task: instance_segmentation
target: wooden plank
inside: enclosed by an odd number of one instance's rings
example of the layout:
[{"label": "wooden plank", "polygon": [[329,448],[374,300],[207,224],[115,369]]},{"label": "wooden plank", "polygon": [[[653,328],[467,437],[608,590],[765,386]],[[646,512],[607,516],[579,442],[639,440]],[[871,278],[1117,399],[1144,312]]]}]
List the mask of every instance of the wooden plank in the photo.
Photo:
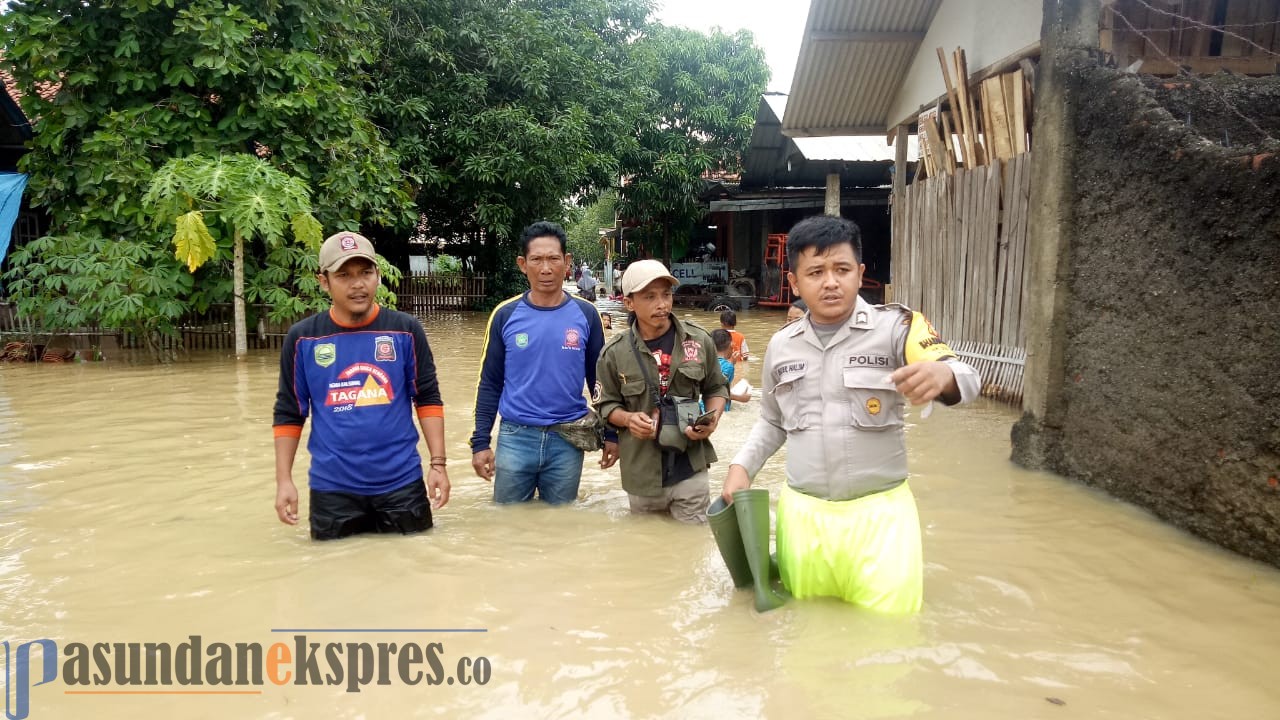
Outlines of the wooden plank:
[{"label": "wooden plank", "polygon": [[958,78],[961,78],[960,84],[964,86],[965,101],[968,106],[968,114],[967,121],[972,123],[967,125],[973,139],[973,155],[974,161],[972,167],[983,165],[988,161],[988,155],[987,148],[980,139],[981,132],[985,132],[985,125],[979,127],[972,92],[975,81],[969,78],[966,54],[963,48],[957,48],[957,58]]},{"label": "wooden plank", "polygon": [[997,265],[999,226],[1000,220],[1000,190],[1005,160],[1001,160],[992,164],[985,179],[987,204],[985,209],[986,229],[983,277],[983,288],[986,301],[984,316],[986,342],[993,342],[995,333],[995,277]]},{"label": "wooden plank", "polygon": [[1020,308],[1018,292],[1018,274],[1022,273],[1021,260],[1022,237],[1026,231],[1025,221],[1026,203],[1020,192],[1022,176],[1029,164],[1024,153],[1012,161],[1004,199],[1008,210],[1003,231],[1004,266],[1001,329],[996,341],[1003,345],[1016,345],[1016,330]]},{"label": "wooden plank", "polygon": [[964,166],[968,168],[976,167],[978,163],[975,150],[976,131],[974,125],[972,105],[968,97],[967,77],[962,74],[960,59],[960,51],[958,47],[953,53],[952,59],[956,75],[956,90],[959,109],[962,119],[962,139],[964,151]]},{"label": "wooden plank", "polygon": [[955,177],[948,177],[948,185],[946,197],[950,219],[942,236],[945,246],[939,270],[943,283],[943,294],[944,312],[941,319],[947,325],[953,327],[961,307],[962,289],[961,278],[957,277],[956,267],[958,254],[957,241],[959,230],[955,217]]},{"label": "wooden plank", "polygon": [[978,224],[976,221],[981,185],[979,181],[983,168],[973,168],[966,173],[965,181],[966,185],[963,205],[960,209],[964,232],[963,238],[966,259],[964,273],[965,319],[962,324],[964,335],[962,339],[971,340],[979,333],[979,299],[973,291],[977,281],[978,267],[975,250]]},{"label": "wooden plank", "polygon": [[1018,155],[1011,160],[1005,174],[1005,182],[1002,188],[1002,223],[1000,231],[1002,244],[1000,249],[1004,266],[1004,277],[997,278],[997,289],[1005,288],[999,303],[1000,313],[994,341],[1002,345],[1007,344],[1007,329],[1010,325],[1010,317],[1012,310],[1008,289],[1003,280],[1012,273],[1011,267],[1013,259],[1011,246],[1013,235],[1016,231],[1016,208],[1011,197],[1018,181],[1017,176],[1022,166],[1022,156]]},{"label": "wooden plank", "polygon": [[1195,17],[1199,22],[1193,35],[1193,40],[1189,55],[1193,57],[1207,57],[1209,53],[1212,31],[1203,26],[1212,24],[1214,11],[1215,0],[1200,0]]},{"label": "wooden plank", "polygon": [[[1221,57],[1243,57],[1252,54],[1246,51],[1252,47],[1238,37],[1250,37],[1254,28],[1237,28],[1228,28],[1230,34],[1223,32],[1221,51]],[[1228,0],[1224,23],[1226,26],[1250,24],[1254,21],[1255,9],[1253,5],[1257,4],[1251,0]]]},{"label": "wooden plank", "polygon": [[974,227],[978,232],[974,232],[973,258],[974,264],[973,283],[968,292],[977,300],[974,317],[977,321],[977,330],[974,334],[974,341],[987,342],[990,324],[988,319],[991,314],[991,303],[987,298],[987,249],[988,241],[987,232],[988,224],[987,211],[990,204],[987,194],[991,189],[991,183],[987,182],[993,173],[1000,173],[1000,163],[996,160],[992,160],[978,177],[978,204],[974,209]]},{"label": "wooden plank", "polygon": [[1143,56],[1158,56],[1162,53],[1169,54],[1171,50],[1171,43],[1173,31],[1173,16],[1159,12],[1149,12],[1149,23],[1145,26],[1136,26],[1144,30],[1150,42],[1144,49]]},{"label": "wooden plank", "polygon": [[895,138],[894,142],[895,154],[893,182],[893,194],[895,198],[900,196],[905,188],[908,169],[907,162],[908,128],[904,125],[898,125],[895,130]]},{"label": "wooden plank", "polygon": [[966,248],[965,247],[966,225],[964,221],[963,212],[968,190],[968,177],[972,171],[965,169],[959,169],[954,177],[952,192],[953,218],[953,230],[951,240],[953,247],[951,274],[953,287],[953,314],[949,321],[950,326],[946,331],[946,337],[962,338],[965,319],[966,298],[965,289]]},{"label": "wooden plank", "polygon": [[936,115],[921,115],[921,139],[926,140],[936,173],[939,175],[943,173],[947,166],[947,152],[942,139],[942,130],[937,126]]},{"label": "wooden plank", "polygon": [[[948,104],[953,120],[951,129],[947,129],[947,119],[944,114],[943,125],[948,134],[947,141],[948,149],[952,142],[951,133],[953,129],[957,135],[963,137],[964,120],[960,111],[959,96],[951,79],[945,54],[941,46],[936,49],[947,93]],[[954,172],[955,166],[950,169]]]},{"label": "wooden plank", "polygon": [[947,299],[945,278],[943,274],[945,260],[944,256],[946,236],[954,223],[951,182],[940,182],[935,189],[935,206],[938,210],[937,222],[931,258],[929,282],[934,291],[934,298],[930,316],[943,317],[946,311]]},{"label": "wooden plank", "polygon": [[950,119],[951,113],[939,110],[939,115],[942,120],[942,138],[945,154],[947,174],[954,174],[958,166],[956,149],[953,143],[954,138],[952,125]]},{"label": "wooden plank", "polygon": [[983,146],[985,152],[984,165],[992,165],[998,159],[994,120],[991,112],[993,104],[990,94],[993,87],[985,80],[981,85],[979,94],[981,105],[979,114],[981,119]]},{"label": "wooden plank", "polygon": [[928,113],[921,114],[917,127],[918,145],[919,156],[923,163],[926,173],[926,177],[932,178],[937,176],[937,165],[932,153],[932,147],[929,135],[930,135],[929,127],[926,121],[932,111]]},{"label": "wooden plank", "polygon": [[1006,75],[1010,79],[1006,86],[1006,99],[1012,99],[1010,111],[1012,122],[1012,138],[1015,154],[1023,154],[1028,148],[1025,97],[1025,83],[1022,70],[1020,69]]},{"label": "wooden plank", "polygon": [[[1124,53],[1128,59],[1141,58],[1155,55],[1142,34],[1133,32],[1128,25],[1121,21],[1124,32]],[[1149,13],[1146,7],[1129,2],[1122,11],[1132,27],[1141,30],[1149,26]]]},{"label": "wooden plank", "polygon": [[[1273,53],[1280,52],[1280,25],[1277,25],[1277,16],[1280,12],[1280,3],[1270,2],[1260,2],[1257,14],[1257,22],[1261,24],[1254,30],[1253,39],[1257,44]],[[1257,48],[1251,48],[1253,57],[1265,57],[1267,53]]]},{"label": "wooden plank", "polygon": [[921,238],[921,272],[919,279],[921,286],[922,300],[921,305],[922,311],[928,313],[936,310],[937,298],[937,286],[932,277],[932,265],[935,258],[933,244],[939,229],[938,218],[937,189],[941,183],[932,180],[926,190],[928,202],[927,211],[928,221],[930,225],[929,232],[926,237]]},{"label": "wooden plank", "polygon": [[975,189],[975,202],[972,208],[971,220],[973,225],[973,232],[971,236],[970,257],[971,262],[970,281],[966,291],[974,301],[972,316],[971,338],[979,342],[983,341],[986,331],[986,319],[987,307],[984,284],[986,219],[985,214],[987,185],[985,181],[991,168],[988,164],[974,174]]},{"label": "wooden plank", "polygon": [[978,269],[975,259],[975,243],[979,230],[977,215],[980,204],[981,188],[980,178],[984,170],[978,167],[969,172],[966,178],[966,191],[962,210],[964,217],[963,226],[965,235],[959,240],[962,244],[963,263],[958,276],[962,278],[963,314],[961,329],[965,339],[971,339],[979,330],[980,300],[974,294],[973,289]]},{"label": "wooden plank", "polygon": [[983,82],[984,92],[984,100],[988,105],[987,115],[990,119],[989,134],[996,159],[1006,160],[1012,157],[1014,153],[1010,126],[1011,122],[1006,107],[1004,96],[1003,80],[999,77],[995,77]]},{"label": "wooden plank", "polygon": [[1101,51],[1114,53],[1115,34],[1115,29],[1117,21],[1112,5],[1104,5],[1101,10],[1100,19],[1099,44]]},{"label": "wooden plank", "polygon": [[995,334],[995,342],[1002,342],[1003,328],[1007,321],[1006,304],[1006,294],[1010,260],[1009,251],[1009,237],[1012,230],[1012,215],[1013,211],[1012,196],[1012,187],[1016,180],[1017,163],[1014,161],[1006,164],[1003,181],[1001,185],[1001,219],[999,235],[997,242],[997,267],[995,281],[994,323],[998,330]]}]

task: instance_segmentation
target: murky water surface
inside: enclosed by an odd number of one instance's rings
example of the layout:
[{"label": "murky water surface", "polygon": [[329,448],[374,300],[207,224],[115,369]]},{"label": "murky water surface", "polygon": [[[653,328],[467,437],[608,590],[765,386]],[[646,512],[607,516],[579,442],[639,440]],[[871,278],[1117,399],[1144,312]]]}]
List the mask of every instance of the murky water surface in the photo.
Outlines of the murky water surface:
[{"label": "murky water surface", "polygon": [[[616,470],[602,471],[589,459],[577,507],[493,507],[488,485],[471,474],[467,446],[484,316],[454,314],[426,321],[444,384],[453,498],[430,533],[415,537],[367,537],[320,544],[275,520],[271,420],[278,357],[264,351],[241,365],[221,355],[196,355],[165,367],[114,358],[103,364],[0,367],[0,638],[16,644],[44,637],[59,643],[168,642],[294,644],[297,628],[312,642],[435,643],[440,679],[472,677],[487,658],[488,683],[407,686],[392,663],[387,683],[348,694],[344,685],[172,686],[168,690],[240,690],[244,695],[77,695],[121,686],[67,686],[60,680],[31,690],[31,718],[408,718],[412,717],[779,718],[1272,718],[1280,716],[1280,572],[1209,546],[1107,497],[1064,480],[1015,468],[1007,461],[1012,410],[989,403],[910,418],[910,458],[925,535],[926,602],[914,619],[876,618],[834,601],[797,602],[763,616],[753,612],[749,593],[734,591],[707,529],[629,514]],[[728,414],[715,438],[722,458],[730,458],[754,422],[754,404]],[[779,312],[752,311],[738,325],[759,352],[782,320]],[[783,473],[779,455],[757,481],[776,492]],[[485,632],[373,633],[372,629],[481,630]],[[302,452],[295,478],[304,481],[307,458]],[[704,326],[715,327],[711,314],[693,314]],[[723,477],[724,461],[712,470],[715,486]],[[758,358],[748,376],[759,386]],[[332,674],[321,652],[319,675]]]}]

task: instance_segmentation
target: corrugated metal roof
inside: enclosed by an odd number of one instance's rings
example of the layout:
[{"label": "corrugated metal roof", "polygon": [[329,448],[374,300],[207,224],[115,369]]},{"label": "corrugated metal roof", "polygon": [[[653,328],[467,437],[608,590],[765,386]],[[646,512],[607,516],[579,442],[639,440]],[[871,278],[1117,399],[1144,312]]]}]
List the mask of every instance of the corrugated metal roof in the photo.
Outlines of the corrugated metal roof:
[{"label": "corrugated metal roof", "polygon": [[[787,112],[787,96],[772,93],[763,95],[758,108],[750,146],[743,158],[742,187],[747,188],[824,187],[827,173],[835,172],[841,174],[841,185],[847,187],[875,187],[886,183],[888,169],[893,163],[896,149],[886,144],[884,134],[868,136],[807,138],[788,138],[780,132]],[[908,161],[917,160],[916,136],[909,136]]]},{"label": "corrugated metal roof", "polygon": [[887,131],[890,106],[942,0],[812,0],[790,94],[789,109],[782,126],[782,133],[792,137],[873,134]]},{"label": "corrugated metal roof", "polygon": [[[887,144],[884,134],[873,135],[816,137],[799,137],[791,139],[796,149],[805,160],[837,160],[869,162],[895,159],[895,147]],[[785,118],[787,106],[787,96],[780,94],[767,94],[762,97],[778,120]],[[917,136],[908,135],[908,161],[918,160]],[[758,113],[757,124],[761,120]]]}]

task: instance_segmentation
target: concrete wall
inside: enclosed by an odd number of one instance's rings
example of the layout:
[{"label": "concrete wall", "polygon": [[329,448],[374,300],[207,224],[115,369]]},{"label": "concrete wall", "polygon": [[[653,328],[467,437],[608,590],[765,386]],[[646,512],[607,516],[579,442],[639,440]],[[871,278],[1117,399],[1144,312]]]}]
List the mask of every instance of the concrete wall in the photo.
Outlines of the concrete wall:
[{"label": "concrete wall", "polygon": [[957,47],[964,48],[969,71],[974,72],[1039,41],[1041,32],[1042,0],[944,0],[914,58],[902,86],[891,105],[889,114],[890,128],[916,113],[922,104],[928,103],[946,93],[936,50],[940,46],[948,56]]},{"label": "concrete wall", "polygon": [[1064,223],[1065,266],[1058,270],[1060,305],[1052,316],[1061,352],[1061,369],[1048,376],[1047,406],[1032,409],[1014,429],[1014,460],[1084,481],[1147,508],[1164,519],[1243,554],[1280,566],[1280,211],[1280,141],[1280,104],[1280,78],[1248,79],[1223,74],[1205,81],[1143,79],[1103,67],[1081,54],[1063,75],[1073,137],[1062,149],[1068,157],[1064,182],[1071,197]]}]

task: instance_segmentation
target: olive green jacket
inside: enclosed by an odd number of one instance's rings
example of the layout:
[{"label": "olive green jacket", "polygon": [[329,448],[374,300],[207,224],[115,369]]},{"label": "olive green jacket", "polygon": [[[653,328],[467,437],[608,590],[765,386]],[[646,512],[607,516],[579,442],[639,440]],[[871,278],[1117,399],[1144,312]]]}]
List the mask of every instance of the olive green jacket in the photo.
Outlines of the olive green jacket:
[{"label": "olive green jacket", "polygon": [[[651,414],[655,408],[646,378],[653,383],[659,382],[657,364],[647,347],[632,328],[614,336],[605,346],[598,360],[597,375],[600,390],[596,404],[600,417],[607,419],[614,409]],[[676,330],[671,362],[671,379],[668,394],[686,398],[728,397],[727,382],[720,369],[713,343],[708,333],[696,325],[672,317]],[[644,496],[662,495],[662,451],[653,439],[636,439],[624,428],[619,431],[619,450],[623,488],[630,494]],[[691,442],[687,453],[694,471],[702,471],[718,458],[709,440]],[[648,366],[643,372],[632,346],[639,352],[640,359]]]}]

